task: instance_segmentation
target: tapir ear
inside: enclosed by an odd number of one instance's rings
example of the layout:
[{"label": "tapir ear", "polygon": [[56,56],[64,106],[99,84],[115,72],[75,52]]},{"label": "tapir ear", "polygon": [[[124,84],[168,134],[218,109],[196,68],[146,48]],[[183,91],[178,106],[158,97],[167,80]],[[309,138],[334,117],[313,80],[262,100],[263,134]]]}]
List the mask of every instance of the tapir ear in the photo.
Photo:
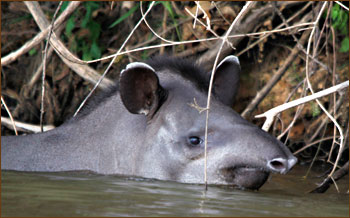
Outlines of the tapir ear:
[{"label": "tapir ear", "polygon": [[239,86],[239,79],[241,70],[239,60],[237,56],[229,55],[219,63],[216,69],[213,86],[213,93],[220,101],[229,106],[233,105]]},{"label": "tapir ear", "polygon": [[144,63],[134,62],[135,63],[128,64],[125,70],[122,71],[120,76],[119,83],[120,95],[123,103],[129,112],[136,114],[144,114],[148,116],[152,117],[153,115],[160,105],[160,101],[164,95],[164,91],[159,84],[159,80],[156,74],[154,69],[150,66]]}]

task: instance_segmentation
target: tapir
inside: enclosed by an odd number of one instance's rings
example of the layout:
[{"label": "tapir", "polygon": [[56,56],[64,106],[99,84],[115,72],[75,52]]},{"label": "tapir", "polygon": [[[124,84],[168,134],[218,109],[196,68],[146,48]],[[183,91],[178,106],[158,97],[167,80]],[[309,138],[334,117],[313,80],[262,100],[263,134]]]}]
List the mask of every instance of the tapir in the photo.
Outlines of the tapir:
[{"label": "tapir", "polygon": [[[201,109],[206,108],[209,84],[211,73],[204,70],[193,61],[172,57],[154,57],[144,63],[138,62],[130,63],[120,74],[118,81],[114,86],[91,100],[76,117],[72,118],[60,126],[47,132],[22,136],[9,136],[1,137],[1,170],[53,172],[62,171],[90,171],[101,174],[114,174],[198,184],[204,183],[205,145],[205,133],[206,113]],[[238,88],[239,76],[241,69],[237,56],[228,56],[216,66],[209,112],[207,146],[207,184],[226,185],[246,189],[259,189],[265,182],[271,172],[285,174],[296,164],[297,160],[286,146],[268,133],[244,119],[232,109]]]}]

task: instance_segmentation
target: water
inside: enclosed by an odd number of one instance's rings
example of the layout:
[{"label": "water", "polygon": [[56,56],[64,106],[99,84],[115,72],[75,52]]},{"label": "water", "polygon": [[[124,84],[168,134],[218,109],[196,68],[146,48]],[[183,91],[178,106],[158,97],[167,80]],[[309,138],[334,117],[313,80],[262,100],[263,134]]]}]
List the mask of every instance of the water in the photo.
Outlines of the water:
[{"label": "water", "polygon": [[325,194],[308,194],[307,192],[315,187],[315,182],[320,182],[321,178],[316,178],[317,173],[313,172],[307,180],[302,179],[306,172],[307,168],[297,166],[289,175],[273,175],[265,185],[258,191],[245,191],[228,188],[210,186],[206,193],[202,185],[196,185],[182,184],[174,182],[100,175],[82,172],[46,173],[30,173],[7,171],[3,171],[1,175],[1,216],[97,216],[226,216],[326,216],[330,217],[339,216],[349,217],[349,212],[348,177],[338,182],[341,194],[337,193],[334,186]]}]

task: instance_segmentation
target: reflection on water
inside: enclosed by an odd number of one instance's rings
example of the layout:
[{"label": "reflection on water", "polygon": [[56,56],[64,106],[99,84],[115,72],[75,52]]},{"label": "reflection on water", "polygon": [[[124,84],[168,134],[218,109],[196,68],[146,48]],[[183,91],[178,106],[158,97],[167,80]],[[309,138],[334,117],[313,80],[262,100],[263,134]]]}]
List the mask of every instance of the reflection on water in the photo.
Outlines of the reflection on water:
[{"label": "reflection on water", "polygon": [[3,171],[1,179],[1,216],[333,216],[349,216],[349,210],[348,179],[344,179],[338,183],[342,194],[337,194],[333,186],[327,194],[306,194],[313,188],[315,183],[321,181],[314,172],[307,181],[302,179],[307,169],[298,166],[289,175],[273,175],[260,191],[245,191],[219,187],[210,187],[206,193],[203,186],[199,185],[180,184],[180,183],[113,176],[106,176],[80,172],[50,173],[30,173]]}]

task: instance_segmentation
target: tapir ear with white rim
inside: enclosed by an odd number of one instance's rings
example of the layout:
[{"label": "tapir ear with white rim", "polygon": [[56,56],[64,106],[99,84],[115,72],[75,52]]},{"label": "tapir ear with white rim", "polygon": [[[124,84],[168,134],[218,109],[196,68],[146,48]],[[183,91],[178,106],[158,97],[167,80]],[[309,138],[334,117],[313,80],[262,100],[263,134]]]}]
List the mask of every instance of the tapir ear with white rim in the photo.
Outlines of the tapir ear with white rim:
[{"label": "tapir ear with white rim", "polygon": [[[217,65],[213,85],[213,93],[220,101],[226,105],[231,106],[233,105],[239,86],[240,71],[241,71],[240,63],[238,57],[233,55],[229,55],[224,59]],[[208,74],[211,75],[211,72]]]},{"label": "tapir ear with white rim", "polygon": [[128,64],[126,68],[122,71],[119,79],[119,83],[120,95],[123,103],[127,110],[132,113],[137,114],[144,114],[149,117],[152,117],[159,107],[165,97],[165,90],[160,86],[158,77],[152,67],[144,63],[134,62],[135,63]]}]

